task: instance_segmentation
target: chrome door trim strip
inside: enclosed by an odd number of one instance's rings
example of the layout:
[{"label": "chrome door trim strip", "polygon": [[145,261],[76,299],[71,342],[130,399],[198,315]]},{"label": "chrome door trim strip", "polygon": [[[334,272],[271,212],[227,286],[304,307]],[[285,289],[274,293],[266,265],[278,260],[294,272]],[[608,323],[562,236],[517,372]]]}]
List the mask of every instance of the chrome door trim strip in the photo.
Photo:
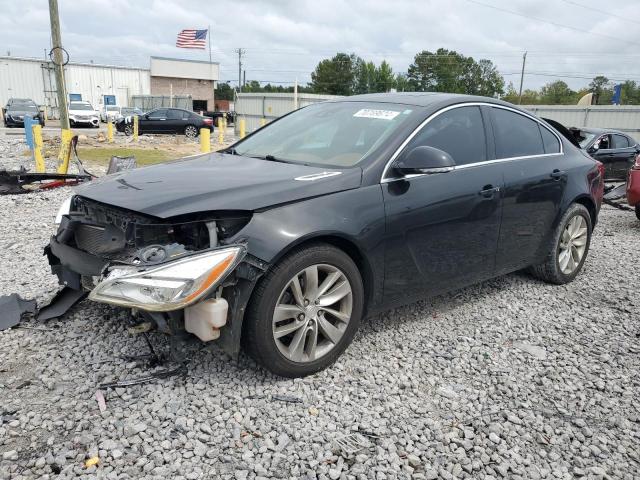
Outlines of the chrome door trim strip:
[{"label": "chrome door trim strip", "polygon": [[467,168],[480,165],[527,158],[543,157],[564,154],[563,145],[560,136],[531,114],[506,106],[495,104],[488,102],[468,102],[448,106],[435,112],[418,125],[414,130],[402,143],[393,154],[385,166],[381,178],[380,183],[385,183],[402,178],[414,178],[426,174],[419,174],[390,178],[385,178],[391,165],[397,158],[411,140],[433,119],[441,114],[453,109],[470,106],[487,106],[511,111],[529,118],[548,130],[557,138],[560,148],[560,152],[555,153],[497,159],[456,166],[455,169],[462,168]]}]

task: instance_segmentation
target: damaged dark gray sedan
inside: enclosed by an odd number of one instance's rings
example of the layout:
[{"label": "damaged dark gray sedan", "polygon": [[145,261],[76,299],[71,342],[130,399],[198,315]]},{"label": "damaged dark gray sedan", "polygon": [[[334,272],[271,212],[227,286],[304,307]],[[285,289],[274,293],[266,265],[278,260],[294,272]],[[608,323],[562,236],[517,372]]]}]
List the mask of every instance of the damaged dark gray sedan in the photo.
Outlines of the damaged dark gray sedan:
[{"label": "damaged dark gray sedan", "polygon": [[352,340],[362,318],[395,306],[525,268],[544,281],[560,284],[573,280],[583,266],[601,203],[603,183],[602,167],[547,123],[507,103],[488,98],[443,94],[379,94],[353,97],[309,106],[274,121],[224,151],[104,177],[80,188],[59,210],[59,228],[46,250],[52,269],[67,287],[89,291],[92,300],[137,310],[167,334],[187,330],[206,342],[213,341],[235,357],[242,347],[263,366],[280,376],[297,377],[317,372],[334,362]]}]

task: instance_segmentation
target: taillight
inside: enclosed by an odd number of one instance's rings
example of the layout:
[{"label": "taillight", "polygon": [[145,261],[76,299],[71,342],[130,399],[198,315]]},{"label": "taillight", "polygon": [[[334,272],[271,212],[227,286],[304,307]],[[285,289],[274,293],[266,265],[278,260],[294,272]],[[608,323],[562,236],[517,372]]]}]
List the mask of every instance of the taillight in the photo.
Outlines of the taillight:
[{"label": "taillight", "polygon": [[598,169],[600,173],[601,181],[604,181],[605,173],[605,167],[603,163],[599,161],[596,161]]},{"label": "taillight", "polygon": [[205,123],[203,124],[212,125],[213,123],[213,119],[208,117],[206,118],[204,118],[203,122]]}]

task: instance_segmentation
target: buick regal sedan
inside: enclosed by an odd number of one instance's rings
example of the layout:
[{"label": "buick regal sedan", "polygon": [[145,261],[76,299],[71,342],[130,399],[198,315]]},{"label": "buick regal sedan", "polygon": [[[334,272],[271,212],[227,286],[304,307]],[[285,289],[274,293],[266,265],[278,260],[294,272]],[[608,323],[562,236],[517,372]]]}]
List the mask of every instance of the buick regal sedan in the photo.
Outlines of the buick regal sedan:
[{"label": "buick regal sedan", "polygon": [[59,228],[46,250],[53,272],[69,287],[88,290],[90,299],[140,311],[162,331],[173,334],[183,329],[220,346],[235,357],[242,347],[267,369],[281,376],[298,377],[314,373],[333,363],[351,342],[362,318],[383,310],[521,269],[546,282],[562,285],[574,279],[584,264],[601,203],[603,178],[602,166],[542,120],[510,104],[489,98],[457,95],[420,93],[363,95],[308,106],[276,120],[223,151],[104,177],[78,189],[59,211]]}]

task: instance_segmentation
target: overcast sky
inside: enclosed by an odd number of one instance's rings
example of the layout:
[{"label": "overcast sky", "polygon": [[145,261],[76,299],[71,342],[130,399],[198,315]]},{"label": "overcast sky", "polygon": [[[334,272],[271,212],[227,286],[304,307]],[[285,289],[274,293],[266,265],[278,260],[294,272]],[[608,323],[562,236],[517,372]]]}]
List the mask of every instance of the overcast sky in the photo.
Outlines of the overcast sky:
[{"label": "overcast sky", "polygon": [[[598,0],[296,0],[206,0],[59,0],[63,42],[73,61],[148,67],[150,55],[209,60],[209,51],[179,49],[175,47],[176,34],[183,28],[212,28],[212,55],[221,65],[221,80],[237,81],[237,47],[246,49],[245,64],[247,79],[291,84],[297,77],[302,84],[309,81],[311,72],[319,60],[332,56],[337,51],[352,52],[377,63],[385,58],[397,72],[405,72],[417,52],[441,47],[455,50],[477,59],[488,58],[496,64],[506,80],[518,85],[523,51],[528,50],[525,88],[537,88],[550,81],[562,79],[575,89],[586,85],[593,76],[602,74],[614,79],[631,79],[640,82],[640,0],[620,0],[605,2]],[[45,48],[50,48],[47,0],[0,0],[0,55],[43,57]]]}]

